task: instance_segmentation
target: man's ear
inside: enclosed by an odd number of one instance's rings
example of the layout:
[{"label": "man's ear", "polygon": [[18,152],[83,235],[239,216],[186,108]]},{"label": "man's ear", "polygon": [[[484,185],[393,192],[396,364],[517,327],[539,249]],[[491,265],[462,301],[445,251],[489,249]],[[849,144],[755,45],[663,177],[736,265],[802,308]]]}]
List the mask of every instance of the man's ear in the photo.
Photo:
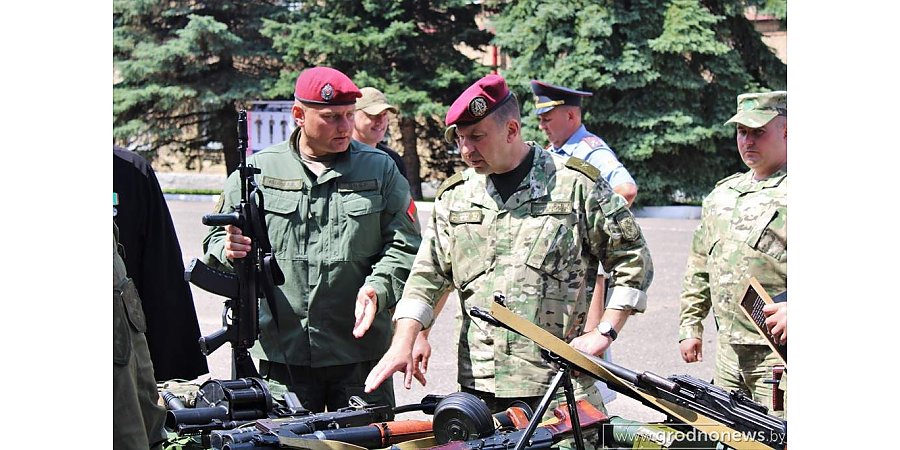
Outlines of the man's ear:
[{"label": "man's ear", "polygon": [[305,119],[305,111],[300,105],[295,103],[292,107],[291,114],[295,122],[295,126],[303,126]]},{"label": "man's ear", "polygon": [[511,119],[507,123],[507,133],[506,142],[511,143],[514,139],[520,133],[521,129],[521,125],[519,121]]}]

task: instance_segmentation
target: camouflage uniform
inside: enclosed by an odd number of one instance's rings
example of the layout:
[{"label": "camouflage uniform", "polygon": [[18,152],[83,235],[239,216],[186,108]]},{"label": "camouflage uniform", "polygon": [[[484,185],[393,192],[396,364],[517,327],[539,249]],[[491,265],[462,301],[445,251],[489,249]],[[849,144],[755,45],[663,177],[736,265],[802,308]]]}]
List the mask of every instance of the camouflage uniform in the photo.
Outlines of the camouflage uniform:
[{"label": "camouflage uniform", "polygon": [[114,320],[113,419],[113,448],[118,449],[142,449],[155,448],[165,440],[166,436],[163,426],[165,418],[165,409],[157,404],[159,398],[145,333],[146,323],[141,306],[141,301],[134,283],[127,275],[118,240],[118,229],[114,222],[113,294]]},{"label": "camouflage uniform", "polygon": [[[509,309],[540,325],[559,338],[569,341],[582,333],[590,301],[585,294],[585,274],[590,258],[599,259],[612,275],[608,308],[645,311],[646,291],[652,279],[652,263],[642,233],[622,197],[614,193],[595,168],[577,158],[566,159],[549,153],[530,143],[534,150],[533,167],[514,194],[504,204],[490,179],[470,169],[453,176],[439,189],[432,216],[432,225],[419,251],[394,318],[413,318],[427,327],[433,323],[433,305],[447,291],[454,288],[458,291],[463,312],[459,341],[459,382],[461,386],[505,397],[537,396],[545,393],[555,372],[540,356],[539,348],[527,338],[471,318],[467,312],[475,305],[489,310],[495,292],[504,293]],[[594,394],[596,406],[603,408],[592,379],[583,375],[574,381],[584,390]]]},{"label": "camouflage uniform", "polygon": [[[292,370],[291,376],[272,375],[279,381],[286,383],[295,378],[296,386],[288,386],[304,400],[301,378],[322,368],[369,364],[351,371],[361,373],[362,380],[346,388],[347,396],[358,395],[373,403],[394,405],[393,390],[389,382],[379,391],[364,395],[362,382],[371,367],[387,350],[392,332],[389,313],[403,287],[421,239],[418,221],[407,183],[400,175],[394,163],[385,153],[355,141],[337,157],[333,168],[316,177],[301,162],[297,145],[301,128],[296,128],[289,140],[268,148],[248,158],[248,163],[262,170],[255,178],[264,195],[268,232],[276,259],[285,275],[285,283],[275,288],[275,298],[260,302],[260,339],[251,351],[252,356],[268,361],[302,367]],[[365,284],[377,290],[378,313],[371,327],[364,337],[357,339],[352,335],[357,292]],[[231,262],[226,258],[224,244],[226,232],[220,227],[212,227],[204,241],[205,258],[211,266],[232,271]],[[227,180],[219,212],[227,212],[240,201],[240,179],[234,172]],[[278,325],[274,323],[269,301],[277,305]]]},{"label": "camouflage uniform", "polygon": [[787,286],[787,169],[783,168],[764,180],[753,181],[753,171],[733,175],[720,181],[704,201],[700,225],[694,234],[681,300],[679,340],[702,337],[702,321],[712,307],[718,330],[715,384],[728,389],[741,388],[752,392],[755,400],[767,406],[771,406],[772,386],[762,382],[778,359],[741,310],[739,304],[751,277],[756,277],[771,296],[784,291]]}]

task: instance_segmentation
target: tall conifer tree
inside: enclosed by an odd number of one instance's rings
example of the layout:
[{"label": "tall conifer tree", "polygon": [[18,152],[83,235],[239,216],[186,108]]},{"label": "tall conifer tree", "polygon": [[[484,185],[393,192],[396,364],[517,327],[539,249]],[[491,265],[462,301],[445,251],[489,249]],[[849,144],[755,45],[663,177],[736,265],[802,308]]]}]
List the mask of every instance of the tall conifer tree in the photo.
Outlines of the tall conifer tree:
[{"label": "tall conifer tree", "polygon": [[263,18],[279,18],[289,11],[284,1],[190,1],[116,0],[113,4],[113,58],[118,80],[113,84],[113,112],[114,138],[121,146],[134,144],[149,154],[168,145],[179,151],[204,149],[212,142],[222,143],[228,172],[237,166],[236,139],[236,104],[259,97],[276,82],[281,64],[280,57],[273,51],[271,42],[259,33]]},{"label": "tall conifer tree", "polygon": [[529,82],[533,79],[595,92],[584,104],[584,122],[587,128],[607,140],[639,184],[638,204],[663,206],[675,202],[699,202],[720,178],[745,169],[736,153],[734,127],[722,125],[734,112],[736,95],[746,91],[786,89],[786,67],[763,42],[744,12],[747,6],[769,7],[786,20],[784,1],[684,0],[627,0],[585,1],[524,0],[513,2],[491,2],[500,12],[492,18],[497,31],[495,41],[512,59],[511,68],[504,73],[511,87],[523,98],[526,136],[543,143],[547,140],[537,128]]},{"label": "tall conifer tree", "polygon": [[[400,110],[399,119],[403,158],[407,166],[413,197],[421,199],[419,156],[416,145],[426,139],[437,142],[443,131],[443,117],[452,101],[472,82],[489,71],[462,52],[463,46],[477,49],[487,44],[491,36],[476,25],[476,18],[482,7],[470,1],[456,0],[407,0],[389,1],[367,0],[359,1],[327,0],[319,2],[302,2],[287,20],[268,20],[263,34],[272,38],[276,50],[283,54],[286,65],[277,88],[271,91],[278,96],[290,96],[297,74],[304,68],[319,65],[334,67],[350,76],[358,86],[373,86],[383,91]],[[440,157],[447,152],[439,148],[435,153]],[[418,125],[417,117],[425,121],[424,127]]]}]

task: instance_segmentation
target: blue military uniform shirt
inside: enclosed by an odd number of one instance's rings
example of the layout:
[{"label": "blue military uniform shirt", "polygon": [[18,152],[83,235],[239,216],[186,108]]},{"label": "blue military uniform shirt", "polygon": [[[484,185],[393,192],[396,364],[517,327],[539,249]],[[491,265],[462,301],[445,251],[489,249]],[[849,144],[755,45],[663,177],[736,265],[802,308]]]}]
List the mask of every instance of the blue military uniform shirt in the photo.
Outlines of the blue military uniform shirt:
[{"label": "blue military uniform shirt", "polygon": [[637,184],[626,169],[617,158],[612,149],[599,137],[587,131],[583,124],[566,142],[562,147],[557,148],[551,144],[548,150],[559,155],[579,158],[589,163],[600,170],[602,177],[614,188],[624,183]]}]

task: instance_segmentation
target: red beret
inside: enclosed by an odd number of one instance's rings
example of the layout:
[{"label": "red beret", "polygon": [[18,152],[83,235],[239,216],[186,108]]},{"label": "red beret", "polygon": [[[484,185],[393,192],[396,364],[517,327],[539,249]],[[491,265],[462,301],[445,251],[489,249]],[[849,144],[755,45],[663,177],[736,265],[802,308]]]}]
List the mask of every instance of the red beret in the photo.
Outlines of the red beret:
[{"label": "red beret", "polygon": [[503,77],[495,74],[490,74],[480,79],[464,91],[454,102],[450,107],[445,118],[445,125],[467,125],[475,123],[481,120],[507,101],[512,96]]},{"label": "red beret", "polygon": [[327,67],[314,67],[303,71],[297,79],[295,89],[295,98],[299,101],[306,103],[325,105],[350,105],[356,103],[356,99],[362,95],[357,86],[343,73],[335,69]]}]

